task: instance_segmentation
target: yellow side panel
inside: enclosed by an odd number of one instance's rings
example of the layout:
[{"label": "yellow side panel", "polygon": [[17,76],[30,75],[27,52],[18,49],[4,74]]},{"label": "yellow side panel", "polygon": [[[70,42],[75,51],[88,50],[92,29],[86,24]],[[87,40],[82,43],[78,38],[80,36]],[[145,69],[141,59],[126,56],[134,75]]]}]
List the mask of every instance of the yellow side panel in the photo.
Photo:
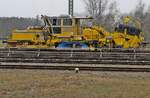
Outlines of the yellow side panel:
[{"label": "yellow side panel", "polygon": [[123,38],[117,38],[115,39],[114,40],[115,44],[118,46],[119,45],[123,46],[125,42],[125,39]]},{"label": "yellow side panel", "polygon": [[73,29],[74,28],[69,26],[67,27],[62,27],[62,33],[67,32],[74,32]]},{"label": "yellow side panel", "polygon": [[32,33],[13,33],[12,38],[12,40],[33,40],[31,39],[35,38],[36,34]]},{"label": "yellow side panel", "polygon": [[83,33],[83,37],[87,40],[99,40],[100,36],[98,32],[95,30],[88,29],[84,29]]}]

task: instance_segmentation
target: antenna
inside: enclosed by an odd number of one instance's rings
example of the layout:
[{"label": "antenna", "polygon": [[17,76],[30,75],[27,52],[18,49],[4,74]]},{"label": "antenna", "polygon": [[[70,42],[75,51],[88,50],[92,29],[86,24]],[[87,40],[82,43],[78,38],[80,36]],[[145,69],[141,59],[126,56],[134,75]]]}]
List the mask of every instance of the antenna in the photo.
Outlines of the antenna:
[{"label": "antenna", "polygon": [[69,0],[69,7],[68,11],[69,15],[73,16],[74,14],[74,1],[73,0]]}]

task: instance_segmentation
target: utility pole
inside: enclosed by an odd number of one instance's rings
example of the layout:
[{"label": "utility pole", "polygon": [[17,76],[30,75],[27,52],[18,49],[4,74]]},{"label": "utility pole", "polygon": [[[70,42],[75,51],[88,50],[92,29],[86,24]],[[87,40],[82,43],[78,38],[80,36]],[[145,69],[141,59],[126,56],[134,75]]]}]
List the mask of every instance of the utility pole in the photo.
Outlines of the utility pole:
[{"label": "utility pole", "polygon": [[73,0],[69,0],[69,7],[68,11],[69,15],[74,16],[74,1]]}]

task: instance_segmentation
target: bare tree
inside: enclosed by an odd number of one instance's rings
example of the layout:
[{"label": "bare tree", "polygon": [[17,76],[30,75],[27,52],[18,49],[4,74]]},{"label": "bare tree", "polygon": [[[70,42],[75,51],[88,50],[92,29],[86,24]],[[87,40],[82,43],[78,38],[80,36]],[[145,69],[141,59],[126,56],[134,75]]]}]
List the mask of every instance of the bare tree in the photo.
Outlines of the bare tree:
[{"label": "bare tree", "polygon": [[89,14],[90,15],[94,17],[103,15],[106,10],[107,4],[108,4],[108,0],[84,0],[84,3],[85,1],[87,11]]},{"label": "bare tree", "polygon": [[137,4],[135,9],[134,12],[134,17],[136,18],[140,18],[138,19],[143,20],[145,15],[145,11],[144,13],[145,9],[145,5],[146,6],[144,2],[142,1],[144,0],[139,0],[138,4]]},{"label": "bare tree", "polygon": [[118,12],[117,6],[117,2],[115,1],[111,2],[109,1],[108,3],[108,0],[84,0],[85,2],[87,11],[89,15],[94,17],[95,19],[94,23],[98,25],[100,25],[106,28],[107,29],[112,31],[113,25],[114,27],[115,18]]},{"label": "bare tree", "polygon": [[138,4],[137,4],[133,13],[133,17],[136,19],[139,19],[141,23],[142,29],[143,33],[144,31],[145,39],[149,41],[150,39],[150,32],[149,34],[150,30],[149,28],[150,26],[150,21],[149,23],[150,17],[150,5],[146,11],[146,4],[141,0],[139,0]]},{"label": "bare tree", "polygon": [[108,5],[108,0],[84,0],[84,1],[86,5],[87,13],[91,16],[95,18],[97,20],[95,21],[98,25],[98,23],[103,23],[104,13],[105,15]]},{"label": "bare tree", "polygon": [[150,4],[148,8],[145,12],[145,13],[143,21],[143,29],[145,36],[146,40],[150,41],[150,27],[149,29],[150,25],[150,20],[149,22],[150,18]]},{"label": "bare tree", "polygon": [[116,20],[119,16],[119,10],[117,8],[117,3],[115,0],[113,3],[112,1],[109,5],[108,12],[105,16],[105,24],[106,28],[110,30],[111,31],[112,31],[115,25],[115,23],[118,21]]},{"label": "bare tree", "polygon": [[149,4],[147,11],[147,13],[150,13],[150,6]]}]

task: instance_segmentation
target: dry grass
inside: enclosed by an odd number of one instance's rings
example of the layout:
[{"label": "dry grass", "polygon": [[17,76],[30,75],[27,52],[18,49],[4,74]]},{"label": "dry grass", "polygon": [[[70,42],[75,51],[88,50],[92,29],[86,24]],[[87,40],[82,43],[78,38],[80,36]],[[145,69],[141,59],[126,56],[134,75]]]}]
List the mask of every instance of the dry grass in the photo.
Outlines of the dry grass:
[{"label": "dry grass", "polygon": [[150,98],[150,74],[148,73],[122,73],[96,72],[98,73],[92,72],[82,72],[78,74],[76,74],[73,72],[65,71],[67,72],[57,71],[33,71],[25,70],[27,71],[19,70],[0,70],[0,98]]}]

